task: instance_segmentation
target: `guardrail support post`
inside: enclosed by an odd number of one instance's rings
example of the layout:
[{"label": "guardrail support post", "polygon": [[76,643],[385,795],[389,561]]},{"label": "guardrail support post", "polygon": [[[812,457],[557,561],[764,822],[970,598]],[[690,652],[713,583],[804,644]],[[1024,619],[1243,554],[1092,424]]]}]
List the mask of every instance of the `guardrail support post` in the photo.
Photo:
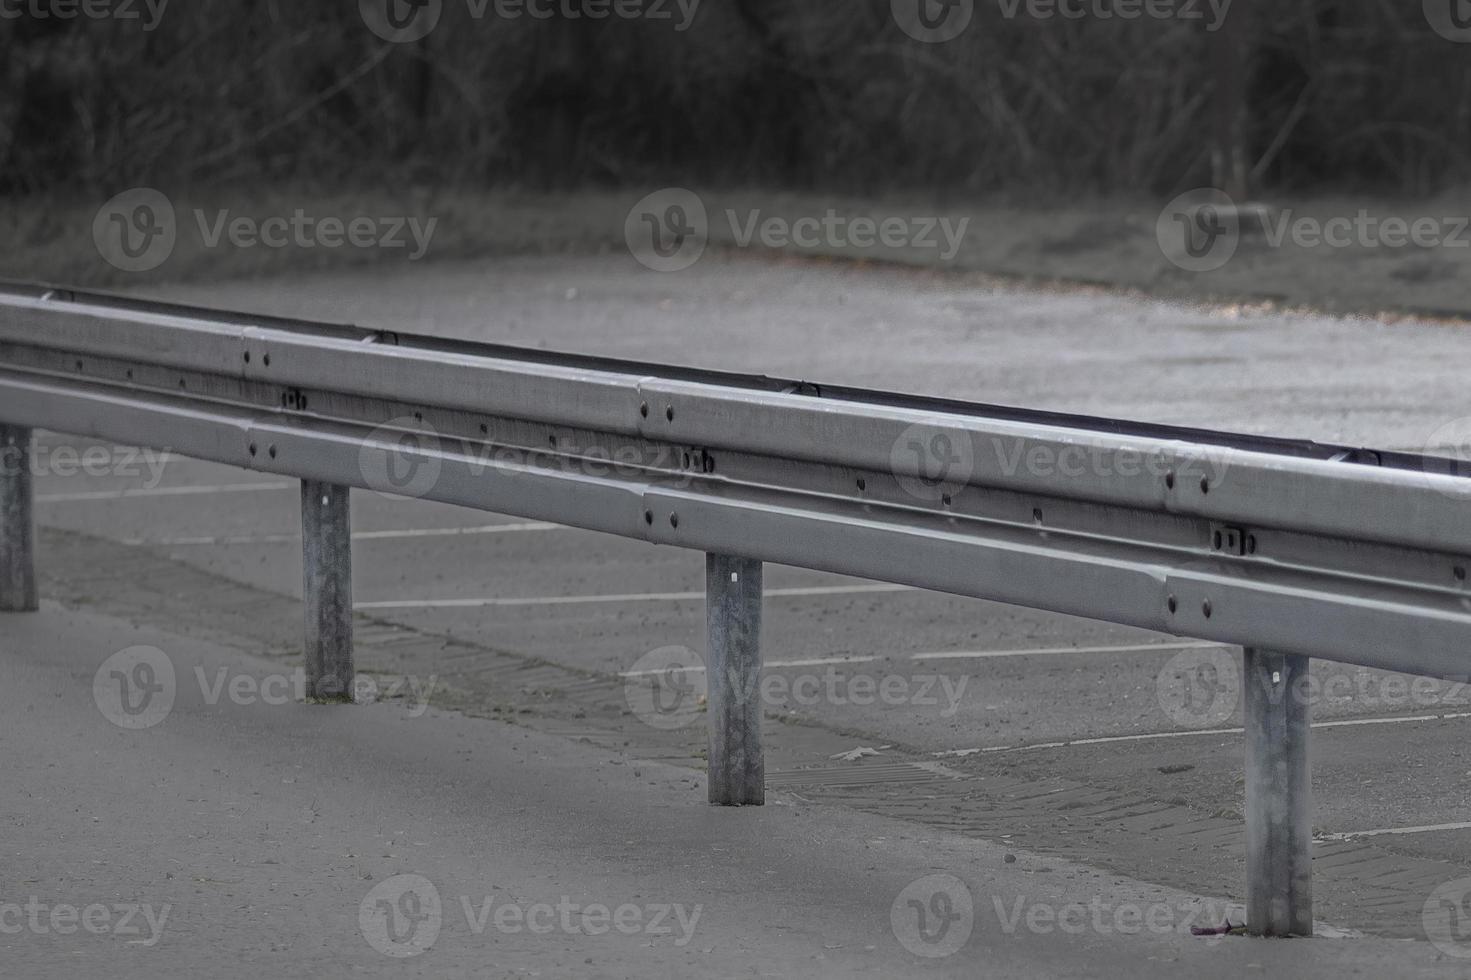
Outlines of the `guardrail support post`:
[{"label": "guardrail support post", "polygon": [[305,623],[305,667],[308,698],[324,702],[352,702],[354,685],[349,488],[305,479],[301,482],[303,537]]},{"label": "guardrail support post", "polygon": [[709,719],[708,785],[709,803],[724,806],[764,806],[764,757],[761,739],[762,705],[760,688],[762,659],[760,644],[763,585],[762,562],[725,555],[707,554],[708,709]]},{"label": "guardrail support post", "polygon": [[1311,801],[1309,753],[1310,707],[1304,693],[1310,658],[1247,648],[1244,661],[1246,763],[1245,770],[1248,933],[1258,936],[1312,936]]},{"label": "guardrail support post", "polygon": [[30,462],[32,431],[28,428],[0,424],[0,612],[30,612],[39,609],[34,566],[33,481]]}]

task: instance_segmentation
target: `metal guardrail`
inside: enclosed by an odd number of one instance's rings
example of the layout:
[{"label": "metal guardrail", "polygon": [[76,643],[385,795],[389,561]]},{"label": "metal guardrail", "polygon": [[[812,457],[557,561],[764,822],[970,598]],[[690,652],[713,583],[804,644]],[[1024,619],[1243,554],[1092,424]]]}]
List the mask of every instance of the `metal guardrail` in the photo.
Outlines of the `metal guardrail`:
[{"label": "metal guardrail", "polygon": [[[33,286],[0,288],[0,451],[25,451],[33,427],[128,442],[302,480],[308,680],[316,698],[350,700],[352,644],[348,487],[365,487],[707,552],[711,803],[739,806],[764,802],[759,686],[761,563],[774,562],[1077,615],[1246,647],[1248,917],[1250,931],[1277,936],[1312,932],[1307,702],[1289,693],[1314,657],[1442,678],[1471,673],[1471,584],[1470,481],[1447,459],[1030,411],[204,310]],[[0,466],[0,610],[35,609],[29,468]]]}]

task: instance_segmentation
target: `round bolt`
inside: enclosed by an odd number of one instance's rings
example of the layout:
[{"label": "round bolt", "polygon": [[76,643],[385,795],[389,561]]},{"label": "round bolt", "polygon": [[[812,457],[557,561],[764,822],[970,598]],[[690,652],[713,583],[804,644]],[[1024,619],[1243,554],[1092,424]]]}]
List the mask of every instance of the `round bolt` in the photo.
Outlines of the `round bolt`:
[{"label": "round bolt", "polygon": [[1208,494],[1210,491],[1210,484],[1208,478],[1202,478],[1200,485],[1202,494]]},{"label": "round bolt", "polygon": [[1176,476],[1174,472],[1170,470],[1165,477],[1165,481],[1167,489],[1174,490],[1176,483]]},{"label": "round bolt", "polygon": [[275,459],[277,456],[277,449],[274,445],[268,446],[268,454],[271,459]]},{"label": "round bolt", "polygon": [[1213,611],[1212,603],[1208,600],[1203,602],[1202,610],[1203,614],[1207,619],[1211,618]]},{"label": "round bolt", "polygon": [[857,481],[857,487],[860,492],[866,492],[867,488],[866,480],[860,477]]},{"label": "round bolt", "polygon": [[645,523],[651,526],[654,522],[654,515],[652,511],[645,511],[644,514]]},{"label": "round bolt", "polygon": [[649,407],[646,401],[640,405],[640,413],[642,417],[647,418],[649,414]]},{"label": "round bolt", "polygon": [[672,513],[670,516],[670,523],[672,528],[678,528],[679,524],[679,519],[677,513]]},{"label": "round bolt", "polygon": [[1176,614],[1178,607],[1178,602],[1175,596],[1172,595],[1168,597],[1167,605],[1170,614]]},{"label": "round bolt", "polygon": [[257,455],[257,448],[256,444],[252,443],[248,446],[249,455],[253,457]]},{"label": "round bolt", "polygon": [[669,422],[673,422],[675,415],[673,406],[669,406],[666,410],[666,417]]}]

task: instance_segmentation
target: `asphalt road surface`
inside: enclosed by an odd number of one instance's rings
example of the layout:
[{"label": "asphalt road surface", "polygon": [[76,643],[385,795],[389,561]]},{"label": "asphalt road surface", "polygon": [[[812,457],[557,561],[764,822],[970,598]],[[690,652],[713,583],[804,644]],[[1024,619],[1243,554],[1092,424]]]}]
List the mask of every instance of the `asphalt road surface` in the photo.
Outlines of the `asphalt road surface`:
[{"label": "asphalt road surface", "polygon": [[[703,646],[703,556],[433,504],[353,493],[359,659],[383,703],[343,712],[235,695],[231,680],[288,673],[300,623],[299,511],[294,483],[211,464],[118,450],[46,433],[36,460],[44,614],[5,632],[25,675],[8,696],[6,739],[22,793],[8,796],[16,869],[32,890],[64,880],[61,896],[139,894],[146,880],[180,908],[159,944],[126,943],[126,965],[143,976],[285,963],[354,975],[411,968],[442,977],[478,964],[561,975],[900,975],[922,969],[979,975],[1471,975],[1471,924],[1425,916],[1471,893],[1471,689],[1316,661],[1314,768],[1317,914],[1325,934],[1367,937],[1282,944],[1190,938],[1186,918],[1225,918],[1244,890],[1238,651],[1106,624],[786,568],[768,569],[765,638],[773,806],[757,814],[703,809],[702,719],[695,696],[679,725],[639,708],[651,652]],[[659,276],[623,257],[516,259],[173,288],[158,298],[466,338],[788,376],[1049,409],[1423,451],[1471,415],[1465,328],[1184,307],[1092,292],[1016,291],[983,279],[711,255],[686,273]],[[640,933],[604,942],[560,928],[550,938],[472,926],[492,887],[520,909],[557,894],[604,905],[707,904],[688,944]],[[157,725],[137,732],[108,723],[92,678],[109,655],[140,646],[158,648],[176,674],[179,705]],[[369,889],[409,873],[437,884],[444,937],[416,957],[383,955],[354,918]],[[118,954],[118,946],[6,933],[0,906],[0,948],[21,954],[29,976]],[[1078,931],[1045,928],[1049,913],[1096,899],[1108,911]],[[319,815],[302,838],[283,781],[295,766]],[[1170,928],[1122,930],[1109,914],[1153,902]],[[952,951],[934,926],[969,902],[973,933]],[[388,903],[410,925],[425,896],[399,881]]]}]

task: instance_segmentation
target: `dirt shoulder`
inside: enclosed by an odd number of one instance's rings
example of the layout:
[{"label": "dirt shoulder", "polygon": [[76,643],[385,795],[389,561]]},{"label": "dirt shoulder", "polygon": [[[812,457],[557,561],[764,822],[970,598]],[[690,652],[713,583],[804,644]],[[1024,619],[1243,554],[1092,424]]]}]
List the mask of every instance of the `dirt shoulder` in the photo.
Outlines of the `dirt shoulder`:
[{"label": "dirt shoulder", "polygon": [[[954,273],[982,274],[1025,285],[1088,285],[1189,301],[1254,304],[1396,319],[1403,315],[1471,320],[1471,191],[1418,201],[1335,198],[1269,200],[1265,220],[1246,220],[1220,244],[1215,236],[1194,242],[1201,254],[1181,253],[1175,240],[1195,218],[1162,201],[1101,201],[1042,206],[936,204],[913,200],[862,201],[806,195],[745,192],[587,192],[550,196],[507,192],[442,192],[413,188],[391,192],[194,192],[168,195],[171,212],[145,227],[172,227],[172,238],[160,261],[143,270],[119,267],[97,243],[137,216],[125,194],[112,202],[0,201],[0,228],[8,245],[0,256],[0,277],[104,288],[136,288],[169,281],[234,279],[374,263],[400,264],[504,254],[630,253],[676,275],[683,258],[666,261],[649,251],[655,227],[672,250],[682,229],[699,232],[709,247],[812,259],[901,264]],[[356,220],[363,233],[355,243],[349,231]]]}]

